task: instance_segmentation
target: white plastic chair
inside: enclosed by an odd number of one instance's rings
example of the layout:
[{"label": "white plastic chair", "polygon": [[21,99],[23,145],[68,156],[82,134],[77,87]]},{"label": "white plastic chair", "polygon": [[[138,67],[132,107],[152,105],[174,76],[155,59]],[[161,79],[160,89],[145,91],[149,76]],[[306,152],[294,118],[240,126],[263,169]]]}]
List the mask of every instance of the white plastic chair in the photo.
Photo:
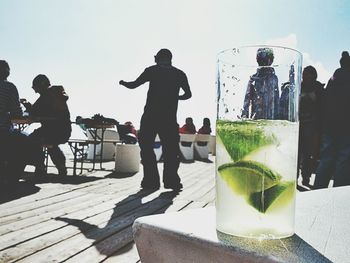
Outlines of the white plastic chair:
[{"label": "white plastic chair", "polygon": [[[113,160],[115,157],[115,144],[113,143],[103,143],[103,149],[102,160]],[[95,144],[89,144],[88,151],[87,159],[89,160],[93,160],[94,151],[94,147],[96,147],[96,159],[100,161],[101,151],[101,144],[93,145]],[[104,140],[119,140],[119,136],[118,131],[110,129],[106,129],[104,133]],[[94,138],[91,130],[87,130],[87,135],[89,140],[94,140]],[[97,134],[98,138],[101,138],[102,134],[102,129],[97,129]],[[99,139],[96,141],[100,141]]]},{"label": "white plastic chair", "polygon": [[194,148],[193,143],[195,140],[196,135],[194,134],[181,134],[180,132],[180,139],[179,146],[182,156],[185,161],[193,161],[194,159]]},{"label": "white plastic chair", "polygon": [[155,139],[154,148],[154,154],[155,152],[157,162],[159,162],[162,156],[162,147],[160,139],[158,133]]},{"label": "white plastic chair", "polygon": [[215,156],[216,154],[216,136],[214,135],[210,135],[209,148],[209,153],[210,153]]},{"label": "white plastic chair", "polygon": [[140,148],[138,144],[118,144],[116,145],[115,166],[115,170],[116,172],[127,173],[135,173],[139,171],[140,165]]},{"label": "white plastic chair", "polygon": [[209,149],[210,135],[206,134],[196,134],[196,136],[194,144],[194,148],[195,158],[200,160],[207,159],[208,159],[209,153]]}]

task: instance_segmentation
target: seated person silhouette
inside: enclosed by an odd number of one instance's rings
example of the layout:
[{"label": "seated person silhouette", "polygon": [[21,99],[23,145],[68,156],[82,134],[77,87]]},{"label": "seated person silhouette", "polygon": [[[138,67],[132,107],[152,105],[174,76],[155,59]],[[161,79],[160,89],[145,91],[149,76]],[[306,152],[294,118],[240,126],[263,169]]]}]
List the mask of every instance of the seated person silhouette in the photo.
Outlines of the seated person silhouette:
[{"label": "seated person silhouette", "polygon": [[117,124],[117,128],[120,140],[124,143],[127,144],[136,144],[138,140],[137,136],[137,132],[131,122],[126,122],[123,124]]},{"label": "seated person silhouette", "polygon": [[22,110],[20,104],[18,91],[15,85],[7,80],[7,79],[10,74],[10,68],[7,62],[3,60],[0,60],[0,146],[0,174],[1,180],[0,185],[5,187],[9,186],[13,186],[18,183],[19,177],[23,174],[26,162],[27,152],[29,146],[28,144],[28,137],[14,130],[11,123],[11,119],[14,118],[22,117]]},{"label": "seated person silhouette", "polygon": [[186,134],[194,134],[196,133],[196,129],[194,124],[193,123],[193,119],[191,117],[187,117],[189,118],[186,118],[185,123],[179,130],[179,133]]},{"label": "seated person silhouette", "polygon": [[[32,87],[35,92],[41,95],[33,105],[28,102],[24,102],[23,104],[26,108],[26,110],[30,115],[35,116],[42,117],[41,127],[33,131],[30,135],[30,139],[39,145],[49,144],[53,147],[48,148],[48,153],[50,156],[58,171],[59,175],[67,175],[67,170],[65,162],[66,160],[64,153],[60,149],[58,145],[66,143],[71,135],[71,130],[70,113],[67,104],[68,97],[62,86],[51,86],[49,79],[44,75],[40,74],[34,78]],[[36,167],[36,174],[44,174],[44,154],[42,153],[37,158],[38,165]]]},{"label": "seated person silhouette", "polygon": [[210,126],[210,122],[209,118],[204,118],[203,121],[203,126],[198,130],[198,134],[211,134],[211,130],[212,131]]},{"label": "seated person silhouette", "polygon": [[257,52],[256,59],[259,66],[256,73],[250,77],[247,88],[243,106],[242,115],[243,118],[258,119],[277,119],[279,112],[279,94],[278,79],[276,75],[273,67],[271,67],[274,57],[273,50],[270,48],[259,48]]},{"label": "seated person silhouette", "polygon": [[137,131],[134,126],[132,122],[130,121],[128,121],[123,124],[126,125],[129,129],[131,134],[132,133],[137,139]]}]

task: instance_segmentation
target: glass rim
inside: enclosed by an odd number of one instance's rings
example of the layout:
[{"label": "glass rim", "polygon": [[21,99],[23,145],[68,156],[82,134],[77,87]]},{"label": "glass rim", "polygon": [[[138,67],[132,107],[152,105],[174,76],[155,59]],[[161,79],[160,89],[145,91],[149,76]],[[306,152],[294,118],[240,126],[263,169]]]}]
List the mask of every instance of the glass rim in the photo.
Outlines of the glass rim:
[{"label": "glass rim", "polygon": [[222,58],[224,55],[226,53],[230,51],[235,50],[250,48],[270,48],[274,49],[274,48],[287,50],[290,51],[294,52],[299,55],[302,60],[303,58],[303,54],[299,51],[295,49],[289,47],[274,45],[242,45],[244,46],[239,46],[231,48],[226,49],[221,51],[217,54],[217,62],[222,62],[222,63],[231,65],[232,63],[226,61]]},{"label": "glass rim", "polygon": [[225,49],[219,52],[218,55],[219,56],[221,54],[234,49],[251,48],[256,48],[260,47],[265,48],[263,47],[269,48],[267,47],[273,48],[286,49],[292,51],[294,51],[298,53],[302,56],[302,53],[296,49],[284,46],[278,45],[242,45],[244,46],[239,46],[231,48]]}]

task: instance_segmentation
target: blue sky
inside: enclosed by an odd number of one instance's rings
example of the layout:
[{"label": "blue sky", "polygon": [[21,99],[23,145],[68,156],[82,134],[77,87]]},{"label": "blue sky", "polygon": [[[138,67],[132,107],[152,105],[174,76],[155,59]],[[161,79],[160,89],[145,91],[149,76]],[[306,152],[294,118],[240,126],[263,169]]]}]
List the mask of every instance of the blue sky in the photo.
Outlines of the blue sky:
[{"label": "blue sky", "polygon": [[118,85],[120,79],[131,80],[137,77],[145,67],[154,63],[153,56],[160,48],[167,47],[173,52],[173,64],[187,73],[193,93],[193,99],[179,103],[178,122],[183,123],[185,117],[192,116],[197,126],[201,125],[202,118],[208,116],[214,121],[215,115],[215,92],[216,56],[221,50],[241,45],[262,44],[279,44],[295,48],[304,53],[304,66],[310,64],[315,65],[319,72],[320,78],[324,83],[338,66],[341,51],[350,49],[350,25],[349,21],[350,1],[271,1],[251,1],[167,0],[119,0],[63,0],[57,1],[35,0],[0,0],[0,58],[9,61],[11,68],[11,77],[8,79],[16,84],[21,96],[33,101],[38,97],[31,89],[31,81],[39,73],[47,74],[53,84],[62,84],[70,96],[69,104],[72,116],[81,115],[85,117],[98,113],[115,118],[122,122],[132,120],[137,126],[146,100],[147,84],[135,90],[128,90]]}]

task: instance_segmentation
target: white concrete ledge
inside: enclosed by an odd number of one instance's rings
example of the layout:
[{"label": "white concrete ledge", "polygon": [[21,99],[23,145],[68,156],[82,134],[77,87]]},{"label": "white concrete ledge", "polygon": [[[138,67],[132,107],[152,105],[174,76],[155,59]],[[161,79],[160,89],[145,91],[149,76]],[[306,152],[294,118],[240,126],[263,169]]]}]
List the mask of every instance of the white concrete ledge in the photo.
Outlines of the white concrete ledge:
[{"label": "white concrete ledge", "polygon": [[134,231],[134,237],[142,263],[158,263],[197,262],[206,263],[219,262],[315,262],[350,262],[350,201],[350,187],[342,187],[322,190],[298,193],[297,198],[296,227],[296,235],[287,239],[259,241],[252,239],[233,237],[217,232],[215,228],[215,211],[214,207],[188,211],[143,217],[136,220],[133,227]]}]

